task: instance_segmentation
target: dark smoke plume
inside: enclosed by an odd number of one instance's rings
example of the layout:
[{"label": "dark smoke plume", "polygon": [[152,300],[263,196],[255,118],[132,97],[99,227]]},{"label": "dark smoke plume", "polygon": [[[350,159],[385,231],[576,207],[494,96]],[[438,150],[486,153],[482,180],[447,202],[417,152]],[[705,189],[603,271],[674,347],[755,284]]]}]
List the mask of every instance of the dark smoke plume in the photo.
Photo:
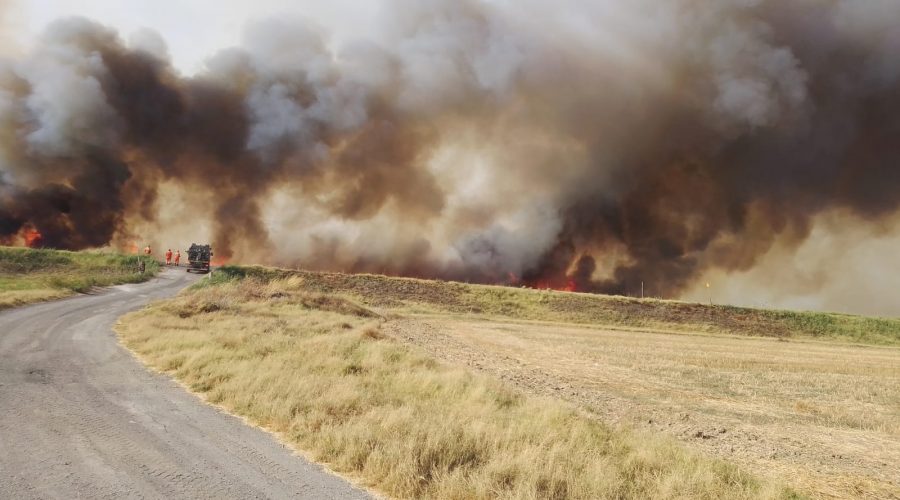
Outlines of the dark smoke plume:
[{"label": "dark smoke plume", "polygon": [[185,77],[170,65],[164,43],[150,33],[128,45],[112,30],[84,19],[64,20],[51,25],[31,53],[0,66],[0,242],[19,243],[26,232],[37,231],[42,245],[78,249],[150,238],[147,227],[163,234],[173,192],[182,198],[180,217],[210,223],[217,255],[251,261],[631,294],[651,282],[657,295],[675,296],[707,269],[747,270],[777,242],[803,242],[816,215],[838,209],[875,223],[895,215],[900,205],[900,4],[895,0],[806,0],[632,1],[494,2],[431,0],[389,2],[381,38],[333,47],[322,30],[297,21],[267,21],[248,30],[245,45],[212,55],[202,73]]}]

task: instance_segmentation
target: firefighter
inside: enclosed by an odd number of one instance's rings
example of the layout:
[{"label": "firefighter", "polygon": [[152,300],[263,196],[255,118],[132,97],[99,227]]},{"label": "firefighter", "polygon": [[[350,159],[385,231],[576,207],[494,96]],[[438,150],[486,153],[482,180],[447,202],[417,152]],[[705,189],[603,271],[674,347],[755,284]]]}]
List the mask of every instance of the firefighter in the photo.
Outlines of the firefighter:
[{"label": "firefighter", "polygon": [[176,266],[179,266],[180,258],[180,250],[176,250],[175,256],[174,257],[174,261]]},{"label": "firefighter", "polygon": [[172,258],[173,254],[171,250],[172,249],[168,249],[165,254],[165,261],[167,266],[171,265]]}]

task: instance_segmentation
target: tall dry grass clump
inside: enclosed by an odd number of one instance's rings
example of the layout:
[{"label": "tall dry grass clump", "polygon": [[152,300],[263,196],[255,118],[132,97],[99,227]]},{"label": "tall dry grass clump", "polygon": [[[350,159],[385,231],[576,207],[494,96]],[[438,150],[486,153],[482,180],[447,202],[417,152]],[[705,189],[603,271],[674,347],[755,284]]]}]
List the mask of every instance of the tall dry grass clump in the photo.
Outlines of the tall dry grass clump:
[{"label": "tall dry grass clump", "polygon": [[211,402],[279,434],[281,438],[330,467],[390,496],[408,498],[782,498],[794,495],[777,485],[746,475],[732,465],[689,452],[670,438],[604,425],[559,401],[524,395],[491,378],[440,363],[413,348],[385,337],[378,327],[384,320],[379,313],[343,296],[308,291],[301,277],[270,281],[254,278],[227,280],[215,277],[177,297],[125,317],[116,328],[125,344],[150,365],[175,377]]}]

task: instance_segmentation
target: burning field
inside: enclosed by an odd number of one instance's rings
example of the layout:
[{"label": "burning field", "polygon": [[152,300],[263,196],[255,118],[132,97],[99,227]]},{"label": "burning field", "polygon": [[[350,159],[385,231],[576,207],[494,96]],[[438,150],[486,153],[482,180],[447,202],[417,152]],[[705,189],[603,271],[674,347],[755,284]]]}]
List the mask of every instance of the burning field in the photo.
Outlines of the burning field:
[{"label": "burning field", "polygon": [[749,270],[775,246],[792,249],[806,241],[820,215],[839,214],[855,226],[885,228],[900,209],[900,64],[900,12],[894,1],[618,1],[508,2],[398,0],[387,3],[376,37],[334,42],[324,28],[299,20],[267,20],[248,27],[243,44],[211,54],[203,70],[188,76],[173,68],[165,41],[150,31],[125,39],[112,29],[86,19],[63,19],[49,26],[34,47],[0,62],[0,243],[72,249],[177,241],[209,238],[219,259],[633,295],[647,282],[653,296],[678,297],[708,272]]}]

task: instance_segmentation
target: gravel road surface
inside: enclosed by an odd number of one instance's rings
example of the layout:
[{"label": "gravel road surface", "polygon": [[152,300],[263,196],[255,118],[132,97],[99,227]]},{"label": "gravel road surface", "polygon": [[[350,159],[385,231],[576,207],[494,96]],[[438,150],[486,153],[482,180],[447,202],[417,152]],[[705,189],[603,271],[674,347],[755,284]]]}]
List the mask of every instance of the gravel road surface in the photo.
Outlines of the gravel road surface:
[{"label": "gravel road surface", "polygon": [[167,270],[147,284],[117,286],[94,294],[0,312],[0,498],[368,498],[368,494],[285,449],[270,435],[199,401],[166,377],[149,372],[119,345],[111,328],[118,317],[155,299],[170,296],[200,277],[177,270]]}]

